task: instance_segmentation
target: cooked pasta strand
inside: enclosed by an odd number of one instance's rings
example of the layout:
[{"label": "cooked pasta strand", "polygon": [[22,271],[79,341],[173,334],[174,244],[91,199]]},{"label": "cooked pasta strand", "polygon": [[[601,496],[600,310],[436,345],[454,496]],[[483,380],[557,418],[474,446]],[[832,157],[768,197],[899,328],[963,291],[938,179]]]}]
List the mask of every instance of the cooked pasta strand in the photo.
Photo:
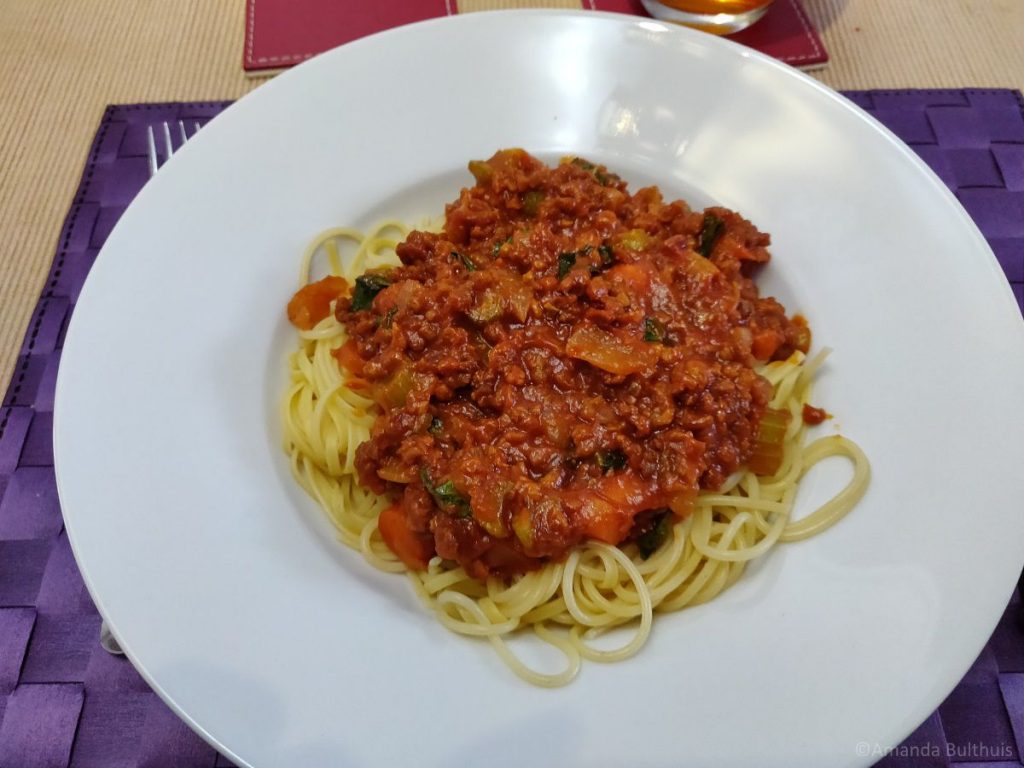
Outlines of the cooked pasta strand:
[{"label": "cooked pasta strand", "polygon": [[[664,543],[645,560],[633,543],[616,548],[594,540],[578,548],[562,563],[552,563],[507,582],[493,577],[484,583],[434,557],[426,571],[407,573],[414,591],[444,625],[455,633],[486,639],[512,671],[527,682],[544,687],[564,686],[577,676],[583,658],[604,662],[620,661],[638,652],[650,634],[654,612],[670,612],[711,600],[739,579],[747,563],[782,542],[796,541],[821,532],[841,519],[864,494],[871,474],[867,458],[856,444],[841,436],[825,437],[803,447],[804,427],[800,414],[810,395],[811,378],[825,358],[826,350],[807,361],[801,353],[765,366],[761,372],[774,388],[772,408],[785,408],[793,415],[785,439],[785,458],[772,478],[737,471],[717,492],[700,494],[691,516],[674,524]],[[285,448],[294,478],[324,509],[345,545],[359,550],[371,565],[386,572],[406,572],[406,566],[386,547],[376,523],[388,501],[358,486],[355,465],[355,449],[369,437],[376,413],[374,402],[350,388],[332,353],[347,341],[346,330],[331,314],[309,331],[300,332],[299,348],[289,357],[289,384],[281,405]],[[394,247],[407,230],[398,222],[385,222],[367,234],[348,228],[332,228],[315,237],[303,256],[300,271],[302,285],[308,281],[319,256],[326,258],[328,270],[352,280],[368,268],[397,264]],[[832,455],[847,458],[854,468],[849,484],[820,508],[796,522],[790,519],[798,482],[815,464]],[[552,675],[529,668],[514,652],[504,638],[527,630],[565,656],[565,668]],[[626,628],[633,633],[623,645],[610,651],[596,648],[591,641],[614,628]],[[345,261],[338,244],[355,245],[355,252]]]}]

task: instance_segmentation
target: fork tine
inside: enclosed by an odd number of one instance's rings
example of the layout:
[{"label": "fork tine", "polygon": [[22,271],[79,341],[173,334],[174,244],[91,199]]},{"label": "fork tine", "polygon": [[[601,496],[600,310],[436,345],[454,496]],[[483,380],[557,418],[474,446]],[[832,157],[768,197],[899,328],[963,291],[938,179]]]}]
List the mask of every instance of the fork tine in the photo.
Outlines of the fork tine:
[{"label": "fork tine", "polygon": [[151,177],[155,175],[158,167],[158,163],[155,139],[152,125],[147,126],[147,151],[150,175]]},{"label": "fork tine", "polygon": [[105,623],[106,622],[102,622],[100,632],[100,642],[102,647],[109,653],[113,655],[123,656],[124,652]]},{"label": "fork tine", "polygon": [[193,136],[200,130],[201,126],[201,124],[197,121],[193,123],[194,127]]},{"label": "fork tine", "polygon": [[177,123],[182,147],[188,140],[188,136],[187,136],[184,124],[182,120],[178,120]]},{"label": "fork tine", "polygon": [[169,124],[165,121],[163,124],[163,134],[166,150],[166,158],[169,160],[174,151],[173,145],[171,139]]}]

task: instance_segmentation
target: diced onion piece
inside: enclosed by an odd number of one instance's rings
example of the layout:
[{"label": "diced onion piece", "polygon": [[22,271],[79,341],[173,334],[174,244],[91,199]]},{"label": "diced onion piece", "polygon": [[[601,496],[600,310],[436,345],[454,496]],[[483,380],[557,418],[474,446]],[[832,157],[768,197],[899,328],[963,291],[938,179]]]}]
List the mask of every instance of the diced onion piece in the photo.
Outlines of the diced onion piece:
[{"label": "diced onion piece", "polygon": [[377,474],[380,478],[390,482],[405,484],[410,483],[416,476],[415,470],[401,463],[395,464],[385,464],[377,469]]},{"label": "diced onion piece", "polygon": [[600,369],[618,375],[626,375],[639,372],[653,365],[659,357],[659,349],[638,339],[624,338],[589,324],[576,328],[567,343],[566,350],[571,357],[583,360]]},{"label": "diced onion piece", "polygon": [[408,367],[402,367],[393,375],[389,381],[380,388],[377,400],[381,405],[392,408],[404,406],[413,385],[413,377]]},{"label": "diced onion piece", "polygon": [[512,526],[513,530],[525,549],[529,550],[532,546],[533,542],[533,532],[530,511],[527,506],[518,506],[512,516]]},{"label": "diced onion piece", "polygon": [[468,169],[473,176],[477,183],[484,186],[488,185],[493,177],[494,170],[490,164],[485,161],[473,160],[468,163]]},{"label": "diced onion piece", "polygon": [[520,322],[525,322],[529,313],[529,308],[533,298],[533,292],[529,287],[520,282],[516,282],[509,286],[506,298],[506,307],[511,315]]},{"label": "diced onion piece", "polygon": [[469,310],[468,315],[475,323],[484,324],[492,321],[500,316],[502,309],[502,303],[500,298],[494,290],[487,289],[473,307]]},{"label": "diced onion piece", "polygon": [[779,470],[784,456],[784,442],[792,414],[788,411],[768,408],[763,415],[752,455],[748,463],[748,469],[756,475],[765,476],[773,475]]},{"label": "diced onion piece", "polygon": [[501,518],[505,498],[510,486],[506,483],[489,481],[474,485],[469,492],[471,506],[474,518],[479,525],[491,535],[500,538],[508,537],[510,532]]}]

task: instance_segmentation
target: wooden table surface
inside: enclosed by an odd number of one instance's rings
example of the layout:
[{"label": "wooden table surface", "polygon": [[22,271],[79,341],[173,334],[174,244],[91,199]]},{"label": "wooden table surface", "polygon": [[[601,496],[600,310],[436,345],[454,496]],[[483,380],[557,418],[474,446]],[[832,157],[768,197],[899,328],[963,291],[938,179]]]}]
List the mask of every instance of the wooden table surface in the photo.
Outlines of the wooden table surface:
[{"label": "wooden table surface", "polygon": [[[244,0],[3,0],[0,11],[0,211],[0,390],[6,390],[29,317],[49,268],[62,221],[71,201],[93,133],[106,104],[145,101],[226,99],[239,97],[263,82],[247,78],[241,70]],[[831,54],[830,66],[813,75],[836,89],[958,87],[1024,87],[1024,0],[803,0]],[[546,5],[543,0],[524,0],[523,7]]]}]

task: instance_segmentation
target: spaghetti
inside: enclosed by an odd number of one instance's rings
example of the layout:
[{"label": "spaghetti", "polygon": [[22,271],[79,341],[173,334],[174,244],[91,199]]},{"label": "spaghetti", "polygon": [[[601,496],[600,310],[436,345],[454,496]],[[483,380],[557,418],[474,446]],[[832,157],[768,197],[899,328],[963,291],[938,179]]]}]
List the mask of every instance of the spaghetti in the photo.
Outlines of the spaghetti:
[{"label": "spaghetti", "polygon": [[[578,674],[582,659],[604,662],[622,661],[638,652],[650,633],[654,612],[670,612],[709,601],[736,582],[748,562],[782,542],[798,541],[821,532],[845,515],[864,494],[871,474],[866,456],[856,444],[841,436],[824,437],[804,446],[803,408],[809,401],[812,380],[826,353],[810,358],[796,349],[784,359],[765,363],[757,370],[772,386],[769,408],[787,415],[781,460],[772,473],[759,475],[739,468],[715,492],[701,491],[685,519],[661,518],[668,529],[654,552],[643,552],[636,541],[616,546],[592,538],[571,549],[563,560],[551,559],[541,567],[509,577],[495,573],[482,580],[469,574],[464,567],[435,555],[424,570],[411,570],[387,547],[378,526],[380,515],[393,502],[361,486],[356,464],[357,448],[369,439],[379,410],[377,402],[352,384],[354,378],[339,366],[337,354],[350,338],[343,323],[336,319],[333,300],[325,317],[299,333],[300,345],[289,359],[289,384],[282,406],[284,445],[295,478],[325,511],[345,544],[360,551],[371,565],[387,572],[405,572],[417,594],[447,628],[457,633],[487,639],[507,665],[524,680],[543,687],[564,686]],[[323,252],[330,272],[350,284],[367,271],[399,266],[395,249],[408,232],[399,222],[386,222],[367,234],[344,228],[326,230],[311,243],[301,260],[300,287],[309,284],[314,256]],[[818,510],[797,521],[790,519],[800,479],[821,460],[838,455],[851,461],[854,473],[844,489]],[[511,650],[506,639],[527,630],[565,655],[565,668],[554,675],[531,669]],[[633,631],[623,645],[608,651],[594,643],[596,638],[618,627]],[[343,259],[338,245],[346,240],[356,247],[353,256]]]}]

